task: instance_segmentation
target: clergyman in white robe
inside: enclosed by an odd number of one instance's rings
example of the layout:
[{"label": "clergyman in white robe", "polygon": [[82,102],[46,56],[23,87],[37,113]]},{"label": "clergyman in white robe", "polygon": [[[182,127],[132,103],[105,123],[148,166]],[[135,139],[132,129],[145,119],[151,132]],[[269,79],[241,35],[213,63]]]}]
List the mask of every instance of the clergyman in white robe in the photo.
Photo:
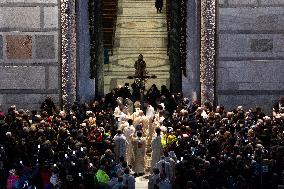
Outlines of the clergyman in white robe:
[{"label": "clergyman in white robe", "polygon": [[125,159],[128,164],[132,166],[133,164],[134,155],[133,154],[133,150],[132,141],[134,137],[135,131],[135,129],[133,125],[132,124],[132,120],[127,121],[129,122],[128,126],[124,128],[123,132],[125,137],[126,137],[126,139],[128,143],[128,145],[126,151],[126,159]]},{"label": "clergyman in white robe", "polygon": [[127,186],[127,189],[135,189],[135,180],[134,176],[130,175],[130,171],[129,168],[126,168],[124,172],[123,178],[123,182],[124,186]]},{"label": "clergyman in white robe", "polygon": [[148,189],[155,189],[155,185],[157,187],[159,185],[160,179],[159,169],[155,168],[153,169],[153,173],[154,174],[150,175],[148,183]]},{"label": "clergyman in white robe", "polygon": [[155,167],[159,169],[160,173],[161,174],[166,175],[164,176],[170,180],[173,179],[173,175],[172,168],[170,163],[166,161],[164,156],[162,156],[160,161],[156,163],[156,166]]},{"label": "clergyman in white robe", "polygon": [[133,171],[138,174],[140,173],[144,173],[145,169],[145,163],[146,145],[146,139],[143,137],[141,132],[138,132],[137,135],[138,136],[134,138],[132,143],[133,147],[134,157]]},{"label": "clergyman in white robe", "polygon": [[150,144],[151,143],[155,128],[155,125],[153,124],[155,115],[155,111],[154,109],[149,103],[145,102],[146,110],[146,116],[148,120],[148,129],[147,144]]},{"label": "clergyman in white robe", "polygon": [[152,160],[151,161],[151,166],[152,170],[154,168],[156,164],[160,159],[163,154],[163,150],[162,141],[161,143],[162,138],[160,134],[161,131],[160,128],[156,128],[156,132],[157,136],[153,139],[151,144],[152,152],[151,156]]},{"label": "clergyman in white robe", "polygon": [[116,135],[114,137],[114,149],[116,161],[119,161],[119,158],[123,156],[125,159],[126,157],[126,151],[128,143],[125,136],[123,135],[121,130],[118,130]]}]

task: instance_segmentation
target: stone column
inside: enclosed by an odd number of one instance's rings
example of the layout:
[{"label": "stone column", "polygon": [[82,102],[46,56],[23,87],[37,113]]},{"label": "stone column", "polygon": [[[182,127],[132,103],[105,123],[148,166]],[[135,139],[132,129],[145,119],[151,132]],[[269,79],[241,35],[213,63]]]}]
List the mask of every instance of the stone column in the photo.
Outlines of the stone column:
[{"label": "stone column", "polygon": [[171,92],[181,92],[182,86],[182,77],[181,58],[181,54],[180,47],[181,37],[180,32],[181,28],[180,17],[180,2],[176,1],[170,1],[170,7],[169,5],[170,11],[170,17],[169,40],[168,38],[169,44],[169,50],[170,70],[170,88]]},{"label": "stone column", "polygon": [[186,71],[187,75],[182,77],[183,91],[184,95],[188,96],[193,100],[195,101],[200,99],[200,69],[199,71],[200,65],[200,15],[199,17],[200,9],[200,0],[188,0],[187,3],[187,39],[186,44],[187,48],[186,63]]},{"label": "stone column", "polygon": [[96,26],[97,33],[96,34],[96,52],[95,63],[96,61],[95,68],[95,81],[96,79],[95,88],[95,93],[97,97],[101,97],[104,96],[104,53],[103,34],[102,20],[101,5],[102,1],[98,0],[96,0],[96,4],[95,19],[97,19]]},{"label": "stone column", "polygon": [[216,45],[215,47],[216,41],[216,0],[201,0],[201,34],[200,67],[200,71],[201,93],[201,103],[204,103],[206,101],[214,105],[215,95],[215,73],[216,51]]},{"label": "stone column", "polygon": [[78,41],[77,45],[78,49],[78,53],[77,78],[77,100],[81,102],[82,103],[89,101],[93,99],[95,95],[95,80],[90,78],[90,43],[89,22],[89,16],[88,7],[88,0],[80,0],[82,1],[77,1],[77,25],[78,31],[77,29],[78,38],[77,36]]},{"label": "stone column", "polygon": [[76,99],[76,80],[77,76],[76,59],[77,54],[76,47],[76,13],[75,8],[76,0],[61,0],[60,10],[61,18],[61,59],[61,77],[62,93],[61,91],[63,110],[69,111],[73,104]]}]

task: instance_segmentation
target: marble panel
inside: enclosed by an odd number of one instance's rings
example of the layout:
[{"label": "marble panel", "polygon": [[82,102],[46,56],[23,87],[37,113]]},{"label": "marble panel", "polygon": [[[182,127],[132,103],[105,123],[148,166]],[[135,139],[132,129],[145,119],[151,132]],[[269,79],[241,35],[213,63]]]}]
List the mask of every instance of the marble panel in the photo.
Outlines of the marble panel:
[{"label": "marble panel", "polygon": [[0,69],[0,89],[44,89],[45,87],[45,69],[44,67],[36,66],[2,66]]},{"label": "marble panel", "polygon": [[284,36],[279,34],[219,34],[219,57],[233,57],[237,58],[244,57],[250,57],[254,58],[261,57],[279,57],[283,56],[284,48]]},{"label": "marble panel", "polygon": [[219,8],[219,29],[223,32],[233,32],[237,30],[244,32],[245,31],[256,32],[271,31],[269,32],[276,31],[282,31],[284,28],[284,16],[283,18],[284,11],[284,7],[259,7],[255,8],[251,7],[239,7],[237,8]]},{"label": "marble panel", "polygon": [[3,37],[4,36],[0,35],[0,59],[3,59]]},{"label": "marble panel", "polygon": [[7,36],[6,37],[7,59],[31,59],[32,57],[32,36],[30,35],[9,35]]},{"label": "marble panel", "polygon": [[279,96],[277,95],[223,95],[219,94],[218,97],[218,104],[223,105],[225,105],[227,111],[230,111],[240,105],[241,105],[244,107],[245,111],[248,111],[249,109],[250,108],[258,106],[262,107],[263,110],[266,114],[271,115],[272,115],[272,109],[273,105],[277,100]]},{"label": "marble panel", "polygon": [[257,4],[257,0],[228,0],[228,4],[231,5],[256,5]]},{"label": "marble panel", "polygon": [[54,59],[55,57],[55,43],[54,36],[52,35],[36,35],[35,38],[36,58],[41,59]]},{"label": "marble panel", "polygon": [[13,29],[18,28],[29,28],[27,29],[34,28],[40,28],[40,7],[0,7],[0,14],[1,12],[0,21],[0,28],[9,28]]},{"label": "marble panel", "polygon": [[49,67],[49,82],[48,80],[49,85],[49,89],[58,89],[59,87],[59,76],[58,67]]},{"label": "marble panel", "polygon": [[59,11],[57,6],[55,7],[44,7],[44,28],[58,28],[58,20],[59,18],[58,13]]}]

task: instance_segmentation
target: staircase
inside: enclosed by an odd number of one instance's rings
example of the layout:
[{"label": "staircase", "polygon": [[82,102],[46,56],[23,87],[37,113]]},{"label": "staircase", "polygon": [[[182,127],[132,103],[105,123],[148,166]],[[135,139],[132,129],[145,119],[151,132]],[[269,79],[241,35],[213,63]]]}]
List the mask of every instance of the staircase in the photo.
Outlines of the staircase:
[{"label": "staircase", "polygon": [[145,62],[146,62],[149,75],[156,75],[157,79],[149,79],[146,85],[146,89],[155,83],[160,90],[160,85],[165,85],[169,88],[169,73],[170,67],[167,52],[167,33],[166,10],[163,10],[162,13],[157,14],[154,4],[154,0],[118,0],[118,12],[116,26],[115,38],[113,52],[112,56],[109,57],[109,64],[104,64],[104,88],[105,94],[118,85],[123,85],[126,83],[133,83],[133,80],[127,78],[127,76],[134,74],[134,64],[137,59],[139,54],[143,54]]},{"label": "staircase", "polygon": [[103,36],[104,47],[112,52],[113,48],[113,44],[115,29],[116,20],[117,12],[117,6],[118,0],[102,0],[102,4],[101,8],[102,14],[102,21],[104,37]]}]

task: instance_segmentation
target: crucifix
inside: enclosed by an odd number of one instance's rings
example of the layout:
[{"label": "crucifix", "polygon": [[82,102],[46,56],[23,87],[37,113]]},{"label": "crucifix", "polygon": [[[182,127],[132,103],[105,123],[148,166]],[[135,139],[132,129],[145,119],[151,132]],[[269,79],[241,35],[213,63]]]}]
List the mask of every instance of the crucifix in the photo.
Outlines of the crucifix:
[{"label": "crucifix", "polygon": [[142,102],[144,95],[146,81],[150,78],[154,79],[158,77],[155,75],[148,75],[148,73],[146,69],[146,64],[144,60],[143,61],[143,56],[141,53],[138,57],[138,60],[136,60],[134,66],[135,70],[135,74],[126,78],[130,79],[134,79],[134,81],[132,85],[133,91],[134,94],[139,94],[139,96],[137,95],[137,99],[135,100],[141,100]]}]

